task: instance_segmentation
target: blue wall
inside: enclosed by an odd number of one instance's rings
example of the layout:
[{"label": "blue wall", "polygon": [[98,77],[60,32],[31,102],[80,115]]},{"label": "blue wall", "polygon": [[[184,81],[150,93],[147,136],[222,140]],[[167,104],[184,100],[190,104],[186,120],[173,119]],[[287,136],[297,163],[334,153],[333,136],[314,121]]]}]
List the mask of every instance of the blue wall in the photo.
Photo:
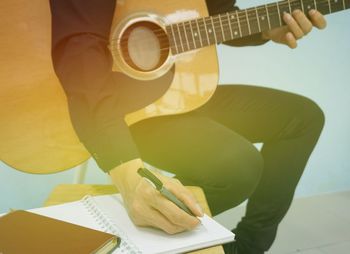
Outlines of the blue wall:
[{"label": "blue wall", "polygon": [[[319,104],[326,114],[326,125],[321,138],[308,164],[307,169],[298,188],[297,196],[313,195],[321,193],[350,189],[350,168],[349,164],[350,148],[350,114],[348,109],[350,105],[350,11],[327,16],[329,26],[325,31],[314,30],[308,37],[301,40],[296,50],[291,50],[286,47],[270,43],[260,47],[231,48],[224,46],[219,46],[220,73],[221,83],[252,84],[276,88],[302,94],[311,98]],[[0,163],[0,213],[5,212],[11,207],[23,209],[40,206],[54,186],[60,183],[72,183],[75,169],[62,173],[46,176],[29,175],[16,171],[5,165]],[[87,179],[87,183],[108,183],[108,179],[92,161]],[[263,1],[241,1],[240,7],[261,3]]]}]

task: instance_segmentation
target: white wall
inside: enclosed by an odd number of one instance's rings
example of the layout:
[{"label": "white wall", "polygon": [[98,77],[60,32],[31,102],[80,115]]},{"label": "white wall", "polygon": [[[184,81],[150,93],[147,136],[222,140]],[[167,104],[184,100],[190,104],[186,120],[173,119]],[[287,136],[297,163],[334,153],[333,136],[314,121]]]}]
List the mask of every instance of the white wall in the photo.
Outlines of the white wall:
[{"label": "white wall", "polygon": [[[350,189],[350,167],[349,163],[350,149],[350,114],[348,110],[350,103],[350,11],[340,13],[327,17],[329,25],[327,29],[321,32],[315,30],[308,37],[301,40],[298,49],[292,51],[286,47],[269,43],[260,47],[231,48],[224,46],[219,46],[219,58],[221,66],[221,83],[253,84],[277,88],[302,94],[311,98],[319,104],[326,114],[326,125],[321,138],[308,164],[307,169],[298,188],[297,195],[303,196],[348,189]],[[53,175],[45,176],[29,175],[16,171],[5,165],[0,163],[0,212],[6,212],[9,207],[24,209],[41,205],[55,185],[62,183],[71,183],[73,178],[74,169],[69,171]],[[91,169],[88,176],[88,183],[108,183],[107,177],[91,162]],[[263,1],[241,1],[241,7],[258,3]]]},{"label": "white wall", "polygon": [[[221,70],[221,83],[253,84],[276,88],[301,94],[311,98],[318,103],[325,113],[326,117],[326,124],[319,142],[309,162],[305,173],[298,188],[297,195],[310,195],[341,190],[350,189],[350,134],[350,114],[348,110],[350,106],[350,11],[348,10],[327,16],[328,28],[319,32],[316,28],[306,37],[299,41],[298,49],[292,50],[284,46],[271,43],[258,47],[231,48],[224,46],[219,46],[219,55]],[[242,8],[257,5],[266,2],[261,0],[247,1],[241,0],[238,5]]]}]

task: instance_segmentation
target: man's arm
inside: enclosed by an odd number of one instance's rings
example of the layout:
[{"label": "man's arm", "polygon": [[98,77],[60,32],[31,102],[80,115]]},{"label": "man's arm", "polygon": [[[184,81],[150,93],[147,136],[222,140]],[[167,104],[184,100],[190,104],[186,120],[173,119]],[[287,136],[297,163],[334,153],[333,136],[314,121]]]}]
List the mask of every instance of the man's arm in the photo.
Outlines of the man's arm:
[{"label": "man's arm", "polygon": [[52,58],[56,73],[67,96],[69,110],[73,126],[79,138],[97,162],[100,168],[107,172],[122,163],[140,157],[124,119],[123,105],[118,105],[118,87],[113,80],[112,71],[112,58],[107,47],[108,39],[115,6],[115,0],[101,1],[96,5],[97,0],[51,0],[52,22]]},{"label": "man's arm", "polygon": [[[122,194],[130,216],[137,225],[158,227],[169,233],[175,233],[194,228],[200,222],[197,218],[189,215],[159,194],[151,185],[140,177],[136,172],[143,164],[128,127],[124,120],[125,115],[131,106],[129,101],[121,96],[133,96],[122,91],[121,86],[114,77],[112,70],[112,59],[108,46],[109,34],[115,7],[115,0],[50,0],[52,14],[53,36],[52,55],[55,71],[66,93],[72,124],[80,140],[92,155],[101,169],[110,174],[113,181]],[[160,176],[165,186],[179,198],[198,216],[202,214],[192,195],[179,181]]]}]

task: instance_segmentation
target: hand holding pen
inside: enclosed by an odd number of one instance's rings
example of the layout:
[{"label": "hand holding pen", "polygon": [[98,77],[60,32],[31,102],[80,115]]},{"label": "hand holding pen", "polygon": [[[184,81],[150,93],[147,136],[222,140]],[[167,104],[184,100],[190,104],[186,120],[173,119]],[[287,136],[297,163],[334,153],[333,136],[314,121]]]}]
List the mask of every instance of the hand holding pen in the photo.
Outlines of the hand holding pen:
[{"label": "hand holding pen", "polygon": [[155,188],[167,199],[172,202],[185,212],[192,216],[197,216],[186,206],[187,205],[175,196],[172,192],[167,189],[161,181],[161,180],[156,177],[151,171],[145,168],[141,168],[139,169],[138,170],[138,174],[147,179],[152,185]]},{"label": "hand holding pen", "polygon": [[125,170],[119,170],[113,171],[111,175],[114,182],[122,195],[130,217],[135,224],[139,226],[149,226],[161,229],[169,234],[173,234],[194,229],[201,223],[197,217],[203,216],[202,212],[191,192],[186,188],[176,179],[171,178],[155,173],[150,173],[158,178],[159,182],[155,184],[143,175],[142,178],[138,172],[146,172],[143,170],[139,170],[140,166],[135,169],[134,164],[129,167],[125,167]]}]

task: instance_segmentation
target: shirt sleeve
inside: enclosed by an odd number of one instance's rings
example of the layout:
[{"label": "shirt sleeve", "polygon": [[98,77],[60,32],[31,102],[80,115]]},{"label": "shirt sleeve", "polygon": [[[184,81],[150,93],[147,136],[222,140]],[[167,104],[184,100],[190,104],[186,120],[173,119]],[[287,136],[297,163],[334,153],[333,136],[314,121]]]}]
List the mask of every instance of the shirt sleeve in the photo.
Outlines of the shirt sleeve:
[{"label": "shirt sleeve", "polygon": [[[236,6],[236,1],[230,0],[221,0],[219,1],[207,0],[207,4],[209,12],[210,15],[214,15],[227,12],[239,10],[239,7]],[[233,40],[224,42],[223,44],[231,46],[235,46],[239,47],[244,46],[255,46],[264,44],[269,41],[268,40],[264,40],[261,33],[257,33],[259,34],[254,34],[250,36],[245,37],[238,39]]]},{"label": "shirt sleeve", "polygon": [[112,57],[107,46],[116,0],[50,0],[52,16],[52,56],[54,68],[67,97],[71,121],[78,137],[96,161],[100,168],[106,172],[110,170],[124,162],[140,157],[128,127],[124,119],[125,113],[124,107],[120,100],[121,93],[112,71]]}]

